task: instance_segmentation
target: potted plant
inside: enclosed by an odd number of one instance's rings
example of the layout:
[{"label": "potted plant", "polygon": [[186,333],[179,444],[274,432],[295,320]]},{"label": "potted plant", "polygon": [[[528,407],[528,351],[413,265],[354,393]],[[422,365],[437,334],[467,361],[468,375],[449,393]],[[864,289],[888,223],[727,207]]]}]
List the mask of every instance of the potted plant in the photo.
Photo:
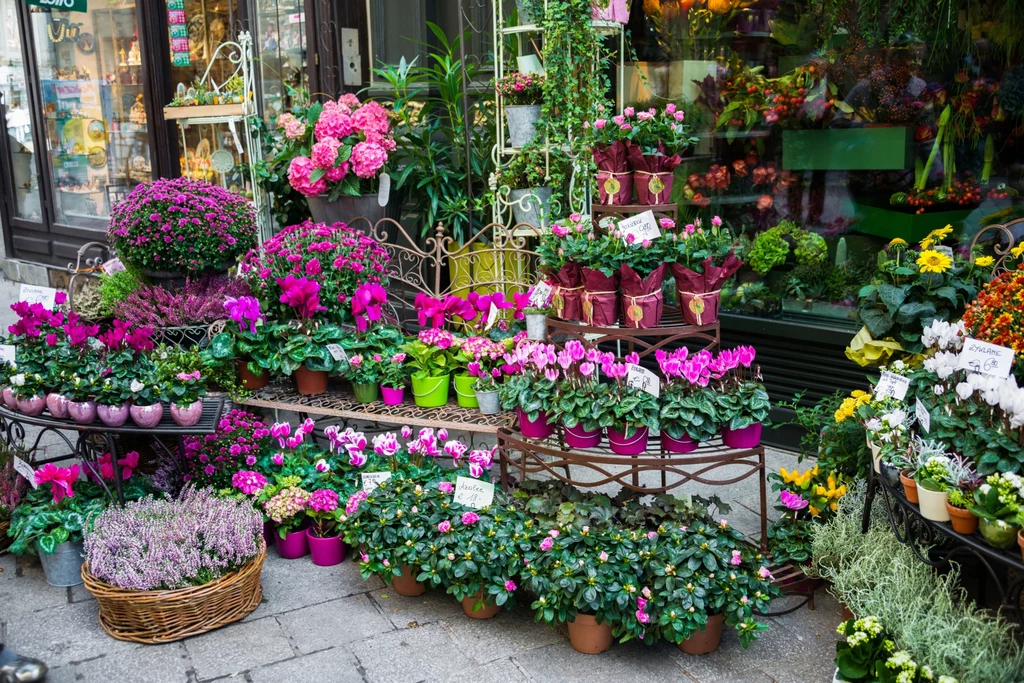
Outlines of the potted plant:
[{"label": "potted plant", "polygon": [[102,379],[96,390],[97,415],[102,423],[109,427],[119,427],[125,424],[129,416],[129,401],[132,395],[130,388],[125,381],[113,375],[110,375]]},{"label": "potted plant", "polygon": [[9,381],[14,390],[16,408],[18,412],[28,416],[39,416],[45,408],[45,380],[42,375],[34,372],[21,372],[11,376]]},{"label": "potted plant", "polygon": [[710,441],[717,433],[719,426],[723,421],[719,413],[719,404],[714,391],[710,386],[710,367],[713,357],[710,351],[703,350],[691,355],[686,347],[682,347],[669,354],[660,348],[655,354],[664,382],[661,386],[659,420],[661,431],[661,447],[667,453],[686,453],[695,450],[700,443]]},{"label": "potted plant", "polygon": [[1020,528],[1017,524],[1017,514],[1024,506],[1024,480],[1018,475],[1009,472],[992,474],[985,478],[984,482],[974,491],[974,502],[967,508],[979,518],[979,530],[984,540],[990,545],[996,548],[1010,548],[1014,543]]},{"label": "potted plant", "polygon": [[574,255],[576,262],[580,265],[583,290],[581,300],[582,322],[590,326],[603,327],[612,327],[617,325],[619,320],[619,266],[613,254],[619,248],[611,234],[595,235],[587,233],[585,240],[579,240],[579,249]]},{"label": "potted plant", "polygon": [[771,406],[769,397],[761,381],[760,368],[753,363],[757,351],[751,346],[739,346],[731,351],[722,349],[710,366],[711,375],[719,380],[717,389],[722,422],[722,441],[729,448],[753,448],[760,444],[763,426],[769,422],[768,417]]},{"label": "potted plant", "polygon": [[658,401],[654,395],[642,389],[630,386],[627,382],[629,364],[639,364],[638,354],[634,353],[625,357],[625,363],[602,362],[600,367],[603,374],[612,380],[606,393],[601,396],[603,402],[600,409],[604,414],[603,421],[611,421],[607,429],[610,448],[615,453],[622,455],[636,455],[646,452],[650,430],[659,430],[659,412]]},{"label": "potted plant", "polygon": [[601,353],[595,349],[586,349],[578,339],[571,339],[565,343],[564,348],[558,352],[556,359],[562,369],[554,404],[555,415],[561,420],[566,445],[571,448],[592,448],[601,444],[603,428],[612,426],[611,414],[601,408],[609,403],[605,397],[610,387],[599,382],[599,366],[614,362],[614,354],[610,352]]},{"label": "potted plant", "polygon": [[895,650],[895,646],[876,617],[869,616],[859,619],[849,619],[839,626],[839,634],[844,637],[836,643],[837,680],[844,682],[855,682],[876,680],[877,665],[880,663],[884,672],[884,663]]},{"label": "potted plant", "polygon": [[555,366],[555,353],[553,345],[525,340],[519,342],[515,349],[504,357],[505,365],[503,369],[508,376],[498,390],[502,406],[506,410],[516,410],[521,434],[527,438],[545,438],[554,433],[554,425],[551,420],[555,406],[556,382],[560,374]]},{"label": "potted plant", "polygon": [[391,361],[381,364],[381,377],[380,382],[383,401],[385,405],[399,405],[403,402],[405,385],[408,374],[404,363],[407,357],[406,353],[397,350],[389,353]]},{"label": "potted plant", "polygon": [[548,283],[552,288],[550,300],[556,316],[564,320],[582,320],[582,276],[580,264],[574,259],[575,254],[582,252],[584,242],[594,239],[593,227],[589,218],[585,218],[577,213],[572,213],[566,221],[560,221],[551,225],[548,231],[543,233],[537,246],[538,258],[538,270],[546,275]]},{"label": "potted plant", "polygon": [[37,488],[28,492],[11,516],[9,535],[14,539],[10,547],[12,553],[20,555],[30,552],[38,552],[48,584],[56,586],[73,586],[82,583],[81,571],[83,535],[88,519],[102,510],[104,506],[103,494],[99,486],[90,482],[78,482],[80,470],[78,464],[64,468],[48,464],[36,470],[34,477]]},{"label": "potted plant", "polygon": [[964,535],[972,535],[978,528],[979,518],[968,509],[973,500],[973,488],[966,489],[959,487],[955,487],[948,490],[947,510],[953,530]]},{"label": "potted plant", "polygon": [[536,137],[536,126],[540,122],[543,94],[544,76],[539,74],[512,72],[501,78],[495,80],[496,95],[501,99],[509,132],[509,142],[513,148],[523,148]]},{"label": "potted plant", "polygon": [[587,126],[591,139],[591,151],[597,170],[596,180],[599,192],[599,204],[619,206],[631,204],[633,195],[634,176],[629,164],[626,144],[632,133],[632,125],[626,122],[626,116],[622,114],[608,118],[604,112],[604,105],[598,105],[599,116]]},{"label": "potted plant", "polygon": [[97,417],[97,406],[94,399],[96,390],[95,378],[99,373],[99,369],[94,365],[79,368],[79,372],[71,376],[65,394],[68,399],[68,415],[78,424],[89,424],[95,421]]},{"label": "potted plant", "polygon": [[[183,457],[182,468],[185,482],[202,487],[208,486],[220,490],[236,485],[232,477],[238,472],[255,466],[268,473],[274,470],[263,467],[259,459],[271,450],[271,439],[267,425],[262,418],[247,411],[235,408],[223,414],[213,435],[187,435],[183,437]],[[262,490],[266,482],[257,488]]]},{"label": "potted plant", "polygon": [[[295,485],[275,485],[264,487],[262,497],[266,499],[263,503],[265,513],[275,526],[275,544],[281,557],[287,559],[297,559],[306,555],[309,549],[305,525],[307,521],[307,509],[310,498],[309,492]],[[282,478],[283,484],[292,484],[287,476]]]},{"label": "potted plant", "polygon": [[354,397],[358,403],[370,403],[378,400],[380,381],[382,374],[382,368],[385,364],[382,355],[378,353],[369,353],[365,356],[357,353],[348,356],[349,367],[346,374],[352,384]]},{"label": "potted plant", "polygon": [[85,541],[86,563],[80,572],[87,589],[98,601],[101,626],[114,638],[146,643],[174,641],[237,621],[253,611],[260,603],[260,576],[265,554],[261,515],[246,501],[217,496],[212,489],[197,489],[189,486],[176,498],[147,498],[105,510],[95,518]]},{"label": "potted plant", "polygon": [[195,425],[201,419],[203,412],[203,402],[201,398],[206,392],[205,383],[199,370],[188,373],[184,372],[178,372],[168,379],[166,386],[167,394],[170,401],[170,411],[173,421],[180,426],[186,427]]},{"label": "potted plant", "polygon": [[[652,328],[660,323],[663,310],[663,299],[662,284],[666,270],[665,260],[668,241],[664,238],[638,240],[634,234],[623,234],[617,229],[609,231],[607,252],[612,266],[618,265],[620,290],[620,306],[626,326],[634,328]],[[661,226],[666,228],[668,219],[662,219]]]},{"label": "potted plant", "polygon": [[511,206],[516,223],[538,228],[547,223],[550,215],[550,207],[554,188],[560,188],[564,181],[566,161],[563,154],[556,150],[548,150],[539,146],[536,141],[525,146],[503,166],[498,169],[496,175],[497,188],[508,188],[508,201]]},{"label": "potted plant", "polygon": [[439,407],[447,404],[449,387],[455,349],[453,349],[456,339],[451,333],[441,329],[426,329],[419,332],[417,338],[400,347],[407,355],[408,364],[413,370],[411,378],[415,404],[422,407]]},{"label": "potted plant", "polygon": [[925,519],[942,522],[951,521],[947,508],[948,494],[950,485],[955,479],[952,471],[954,466],[944,447],[940,447],[940,452],[932,454],[922,451],[918,456],[920,465],[915,473],[914,478],[917,485],[920,512]]},{"label": "potted plant", "polygon": [[232,297],[228,295],[223,302],[224,311],[233,323],[225,326],[225,331],[217,334],[210,340],[210,349],[214,358],[224,361],[235,361],[240,379],[244,388],[250,390],[261,389],[269,384],[269,371],[273,365],[273,357],[276,353],[276,347],[269,343],[272,338],[268,333],[269,326],[264,315],[261,311],[259,300],[251,296]]},{"label": "potted plant", "polygon": [[296,390],[300,395],[313,395],[327,392],[329,374],[333,371],[345,369],[349,366],[346,360],[336,362],[328,349],[328,345],[341,342],[346,335],[338,325],[308,321],[291,321],[286,325],[278,326],[275,336],[279,345],[280,369],[286,375],[294,375]]},{"label": "potted plant", "polygon": [[[736,256],[734,242],[731,233],[718,216],[713,216],[709,230],[705,230],[698,219],[679,231],[673,230],[667,238],[671,241],[666,258],[671,261],[670,266],[676,285],[677,298],[684,321],[692,325],[707,325],[717,323],[722,285],[744,265]],[[668,229],[675,227],[673,222]]]},{"label": "potted plant", "polygon": [[345,557],[345,546],[338,532],[338,510],[339,496],[336,491],[329,489],[317,489],[310,493],[306,508],[306,514],[312,523],[306,530],[308,547],[313,564],[320,566],[333,566],[342,562]]},{"label": "potted plant", "polygon": [[138,359],[135,375],[131,380],[128,387],[131,401],[129,408],[129,414],[133,422],[138,426],[144,429],[150,429],[156,427],[162,419],[164,410],[161,400],[163,396],[163,387],[158,378],[156,367],[148,357],[143,356]]},{"label": "potted plant", "polygon": [[552,288],[546,296],[540,297],[536,286],[527,292],[527,299],[528,303],[523,309],[526,325],[527,338],[536,341],[547,341],[547,318],[552,313],[551,300]]},{"label": "potted plant", "polygon": [[0,552],[6,551],[11,541],[8,534],[12,514],[24,497],[28,487],[28,482],[15,470],[13,458],[16,453],[7,447],[0,447]]},{"label": "potted plant", "polygon": [[[466,361],[467,376],[472,380],[471,386],[482,414],[488,415],[497,414],[501,408],[498,392],[499,380],[503,378],[502,366],[504,355],[511,349],[512,338],[497,343],[486,337],[469,337],[462,346],[458,355]],[[459,390],[459,379],[456,375],[456,389]]]},{"label": "potted plant", "polygon": [[699,139],[689,136],[683,113],[670,103],[661,111],[651,108],[645,111],[635,112],[628,106],[624,111],[628,125],[632,126],[631,134],[627,147],[627,155],[633,171],[638,203],[642,205],[661,205],[670,203],[674,170],[682,161],[682,155],[690,145],[695,145]]}]

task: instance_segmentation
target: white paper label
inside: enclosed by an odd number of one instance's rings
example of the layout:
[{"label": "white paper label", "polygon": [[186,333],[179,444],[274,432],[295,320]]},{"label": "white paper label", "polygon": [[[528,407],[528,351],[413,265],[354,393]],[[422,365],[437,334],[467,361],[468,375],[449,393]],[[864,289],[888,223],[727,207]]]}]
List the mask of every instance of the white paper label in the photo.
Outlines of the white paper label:
[{"label": "white paper label", "polygon": [[542,308],[546,307],[551,296],[552,288],[547,282],[539,282],[533,287],[529,298],[530,306],[534,308]]},{"label": "white paper label", "polygon": [[926,433],[930,432],[930,415],[923,403],[918,399],[915,406],[915,415],[920,428]]},{"label": "white paper label", "polygon": [[633,236],[633,244],[638,244],[645,240],[652,240],[660,237],[661,233],[658,223],[652,211],[649,210],[623,220],[618,223],[618,228],[624,241],[629,242],[628,237]]},{"label": "white paper label", "polygon": [[633,364],[629,364],[626,379],[626,385],[632,388],[637,388],[650,394],[656,397],[660,397],[660,378],[654,373],[639,365]]},{"label": "white paper label", "polygon": [[125,267],[119,258],[115,257],[102,264],[101,268],[104,273],[109,276],[125,270]]},{"label": "white paper label", "polygon": [[384,482],[390,479],[393,474],[390,472],[369,472],[365,473],[362,473],[362,487],[364,492],[368,494],[372,492]]},{"label": "white paper label", "polygon": [[881,399],[887,397],[892,397],[901,401],[905,398],[910,385],[909,378],[887,371],[883,371],[874,392],[874,399]]},{"label": "white paper label", "polygon": [[493,501],[495,486],[491,483],[472,478],[459,476],[457,478],[453,501],[457,503],[477,510],[490,505]]},{"label": "white paper label", "polygon": [[959,369],[982,373],[1002,378],[1008,377],[1011,371],[1014,360],[1014,351],[1009,348],[985,342],[968,337],[964,342],[962,351],[960,355]]},{"label": "white paper label", "polygon": [[39,488],[34,477],[34,470],[28,463],[14,455],[13,460],[13,465],[16,471],[31,484],[32,488]]},{"label": "white paper label", "polygon": [[328,344],[326,347],[331,356],[336,362],[349,359],[345,350],[338,344]]},{"label": "white paper label", "polygon": [[57,290],[52,288],[25,284],[22,284],[20,291],[20,301],[24,301],[30,304],[36,303],[40,303],[48,309],[52,310],[55,306],[55,301]]},{"label": "white paper label", "polygon": [[13,345],[6,345],[0,345],[0,361],[5,361],[13,364],[16,360],[16,347]]},{"label": "white paper label", "polygon": [[497,308],[496,304],[492,302],[489,309],[487,319],[486,325],[486,329],[490,329],[494,325],[498,318],[499,313],[499,309]]},{"label": "white paper label", "polygon": [[379,179],[379,189],[377,201],[379,206],[384,207],[388,205],[391,186],[391,179],[388,173],[385,172],[380,174]]}]

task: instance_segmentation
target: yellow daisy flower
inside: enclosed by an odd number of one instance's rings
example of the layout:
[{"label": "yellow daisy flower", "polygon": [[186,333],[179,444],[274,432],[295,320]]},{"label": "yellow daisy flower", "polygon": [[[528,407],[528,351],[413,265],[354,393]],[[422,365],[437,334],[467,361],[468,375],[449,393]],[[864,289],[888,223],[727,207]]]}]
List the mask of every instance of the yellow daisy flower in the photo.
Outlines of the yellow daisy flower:
[{"label": "yellow daisy flower", "polygon": [[1020,258],[1024,252],[1024,242],[1011,250],[1011,255],[1015,258]]},{"label": "yellow daisy flower", "polygon": [[994,258],[991,256],[980,256],[975,259],[974,264],[979,267],[990,267],[994,262]]},{"label": "yellow daisy flower", "polygon": [[906,246],[907,244],[906,240],[899,238],[894,238],[886,245],[890,248],[898,246]]},{"label": "yellow daisy flower", "polygon": [[923,251],[931,248],[934,244],[934,240],[933,240],[930,235],[925,238],[921,240],[920,245]]},{"label": "yellow daisy flower", "polygon": [[936,250],[926,250],[922,251],[916,262],[922,273],[942,273],[949,269],[952,265],[952,259],[947,255]]}]

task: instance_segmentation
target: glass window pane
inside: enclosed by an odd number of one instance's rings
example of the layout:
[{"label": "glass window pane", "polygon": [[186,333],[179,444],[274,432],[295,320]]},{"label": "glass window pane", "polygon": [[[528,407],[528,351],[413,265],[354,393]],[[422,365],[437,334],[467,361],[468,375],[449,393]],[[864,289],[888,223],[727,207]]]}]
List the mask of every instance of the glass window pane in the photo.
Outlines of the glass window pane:
[{"label": "glass window pane", "polygon": [[306,19],[302,2],[298,0],[259,0],[258,5],[255,47],[259,57],[259,66],[261,74],[263,109],[268,122],[291,107],[291,102],[288,96],[288,87],[296,88],[308,86],[308,77],[306,69]]},{"label": "glass window pane", "polygon": [[40,193],[36,164],[32,120],[29,107],[29,97],[15,0],[0,0],[0,91],[6,110],[6,129],[7,141],[11,156],[13,175],[14,217],[32,220],[40,220],[42,216]]},{"label": "glass window pane", "polygon": [[114,0],[103,7],[91,2],[89,13],[77,13],[33,7],[31,16],[46,128],[45,132],[55,193],[56,222],[74,225],[77,218],[107,218],[111,205],[125,196],[135,184],[151,179],[151,162],[143,90],[143,57],[138,38],[135,5],[124,0]]}]

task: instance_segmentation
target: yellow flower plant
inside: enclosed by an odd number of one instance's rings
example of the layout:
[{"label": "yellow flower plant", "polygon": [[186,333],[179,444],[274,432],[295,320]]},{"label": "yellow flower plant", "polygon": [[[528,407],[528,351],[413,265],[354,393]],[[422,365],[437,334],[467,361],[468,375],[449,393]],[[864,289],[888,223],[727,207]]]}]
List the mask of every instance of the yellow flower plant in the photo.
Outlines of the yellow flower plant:
[{"label": "yellow flower plant", "polygon": [[916,262],[922,273],[935,273],[940,274],[946,272],[952,265],[952,258],[945,253],[935,250],[928,249],[921,252]]},{"label": "yellow flower plant", "polygon": [[840,423],[851,417],[855,414],[857,407],[870,403],[871,399],[871,394],[861,390],[854,390],[849,398],[844,399],[840,406],[834,414],[835,422]]},{"label": "yellow flower plant", "polygon": [[994,258],[991,256],[978,256],[974,261],[975,266],[986,268],[992,266],[994,262]]}]

